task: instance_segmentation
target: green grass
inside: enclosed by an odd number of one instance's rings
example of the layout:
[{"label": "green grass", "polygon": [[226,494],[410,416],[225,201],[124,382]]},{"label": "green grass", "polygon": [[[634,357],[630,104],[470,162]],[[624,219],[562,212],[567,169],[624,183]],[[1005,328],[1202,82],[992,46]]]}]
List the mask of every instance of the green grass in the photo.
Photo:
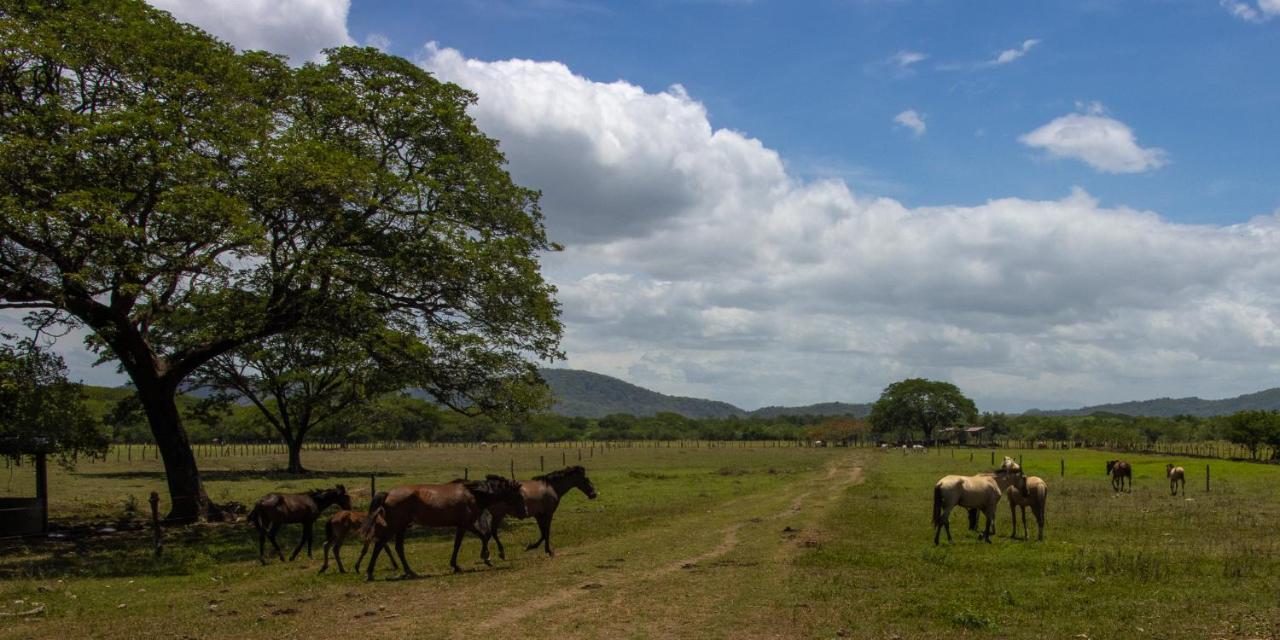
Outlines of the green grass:
[{"label": "green grass", "polygon": [[[161,637],[288,637],[340,633],[346,637],[739,638],[743,637],[1138,638],[1273,637],[1280,628],[1280,543],[1273,525],[1280,520],[1280,467],[1213,460],[1213,492],[1204,493],[1204,460],[1173,460],[1188,468],[1188,496],[1169,497],[1162,458],[1080,451],[1017,451],[1027,471],[1050,483],[1045,542],[1009,540],[1009,508],[1002,502],[993,544],[979,543],[964,525],[963,513],[953,514],[955,544],[932,545],[931,486],[940,474],[976,472],[990,466],[987,451],[902,456],[899,451],[719,447],[711,449],[613,449],[582,460],[601,495],[594,502],[575,492],[564,503],[554,523],[555,559],[522,549],[537,536],[532,523],[517,520],[503,536],[510,556],[490,569],[478,564],[478,543],[468,538],[459,557],[467,572],[448,573],[449,532],[415,532],[406,553],[423,580],[395,581],[385,563],[373,584],[352,575],[318,575],[320,544],[313,559],[259,566],[250,530],[243,524],[169,530],[164,557],[152,558],[146,532],[96,537],[83,542],[6,546],[0,556],[0,613],[45,605],[45,614],[21,620],[0,619],[0,637],[136,637],[143,629]],[[542,455],[548,470],[561,466],[561,450],[550,448],[447,448],[394,451],[307,452],[305,462],[318,472],[302,480],[281,475],[282,456],[203,459],[211,496],[247,502],[271,490],[300,490],[341,482],[367,493],[369,472],[379,472],[379,489],[410,482],[444,481],[463,473],[507,472],[514,457],[518,477],[535,475]],[[56,472],[51,482],[54,512],[64,519],[108,523],[121,518],[129,495],[146,511],[146,493],[164,488],[156,461],[112,462]],[[1122,456],[1135,464],[1134,492],[1115,495],[1104,472],[1104,461]],[[297,528],[282,533],[282,544],[296,541]],[[344,556],[350,566],[358,550],[348,545]],[[25,468],[9,480],[19,489]]]}]

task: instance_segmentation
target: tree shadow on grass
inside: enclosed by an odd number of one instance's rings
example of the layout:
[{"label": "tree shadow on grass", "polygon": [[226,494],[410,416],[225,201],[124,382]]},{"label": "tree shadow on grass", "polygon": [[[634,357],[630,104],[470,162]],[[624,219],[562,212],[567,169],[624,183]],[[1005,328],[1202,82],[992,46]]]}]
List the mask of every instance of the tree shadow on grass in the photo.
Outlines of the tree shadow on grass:
[{"label": "tree shadow on grass", "polygon": [[[231,563],[258,562],[257,531],[243,521],[235,523],[199,525],[164,529],[164,547],[161,556],[155,556],[152,532],[142,529],[103,535],[88,535],[72,539],[30,539],[0,544],[0,580],[27,579],[151,577],[189,575],[200,572],[218,573],[219,569],[230,570]],[[408,538],[431,542],[452,541],[453,529],[413,527]],[[291,525],[282,529],[277,539],[287,559],[300,539],[301,525]],[[323,556],[323,520],[328,516],[323,516],[317,524],[313,540],[313,557],[317,560]],[[265,549],[268,564],[281,564],[268,540]],[[479,540],[469,534],[463,548],[473,547],[478,558]],[[431,566],[433,559],[423,556],[411,559],[415,564]],[[345,547],[348,551],[359,548],[359,541],[350,541]]]},{"label": "tree shadow on grass", "polygon": [[[201,472],[201,478],[205,481],[274,480],[291,480],[302,481],[350,478],[355,477],[366,478],[374,474],[380,478],[401,477],[404,473],[379,470],[351,470],[311,471],[301,474],[295,474],[279,469],[264,470],[256,469],[244,470],[210,470]],[[147,471],[95,472],[76,472],[75,475],[90,479],[159,480],[165,479],[166,475],[163,470]]]}]

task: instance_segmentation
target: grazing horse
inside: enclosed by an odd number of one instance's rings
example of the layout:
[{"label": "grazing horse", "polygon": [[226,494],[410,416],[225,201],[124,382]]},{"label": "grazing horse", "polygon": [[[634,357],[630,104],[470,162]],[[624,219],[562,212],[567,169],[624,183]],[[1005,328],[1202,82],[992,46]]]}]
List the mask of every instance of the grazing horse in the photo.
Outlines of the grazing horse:
[{"label": "grazing horse", "polygon": [[1005,492],[1010,504],[1013,527],[1010,538],[1016,538],[1018,507],[1021,507],[1024,535],[1024,539],[1029,539],[1029,534],[1027,520],[1027,506],[1031,507],[1032,512],[1037,521],[1038,529],[1038,539],[1043,541],[1044,516],[1047,493],[1047,483],[1041,478],[1034,476],[1023,476],[1008,487]]},{"label": "grazing horse", "polygon": [[[390,490],[382,500],[374,499],[361,532],[366,540],[375,539],[374,551],[367,567],[366,579],[371,581],[377,558],[394,535],[395,548],[405,578],[416,577],[404,554],[404,540],[407,529],[415,523],[425,527],[451,527],[455,529],[455,539],[450,564],[455,573],[462,571],[457,563],[458,551],[465,533],[469,531],[483,537],[490,529],[491,513],[484,513],[500,505],[518,517],[525,517],[526,509],[519,483],[493,474],[482,481],[455,480],[447,484],[401,486]],[[489,565],[487,544],[480,557]]]},{"label": "grazing horse", "polygon": [[1113,490],[1118,492],[1124,489],[1124,479],[1128,478],[1129,491],[1132,492],[1132,467],[1128,462],[1120,460],[1109,460],[1106,465],[1107,473],[1112,479]]},{"label": "grazing horse", "polygon": [[313,490],[303,494],[288,494],[272,493],[265,496],[256,503],[248,516],[248,520],[257,530],[258,534],[260,562],[265,566],[264,547],[265,538],[269,538],[282,562],[286,559],[277,542],[276,535],[283,524],[302,523],[303,535],[289,560],[296,559],[304,543],[311,558],[313,524],[323,511],[333,504],[345,510],[351,510],[351,500],[343,485],[339,484],[334,489]]},{"label": "grazing horse", "polygon": [[[534,517],[538,525],[540,533],[539,539],[527,546],[525,550],[533,550],[543,543],[546,554],[554,556],[550,543],[550,531],[552,519],[561,499],[572,489],[577,488],[590,499],[594,500],[598,495],[583,466],[572,466],[540,476],[535,476],[532,480],[521,483],[521,490],[527,513],[526,517]],[[499,504],[491,508],[492,524],[489,534],[481,536],[486,550],[482,550],[482,555],[487,555],[488,538],[492,537],[497,546],[499,557],[505,560],[505,550],[498,536],[500,523],[507,514],[503,505]]]},{"label": "grazing horse", "polygon": [[986,515],[986,525],[979,537],[990,544],[990,536],[994,531],[994,522],[997,506],[1004,489],[1021,476],[1020,472],[1014,473],[1004,467],[994,471],[973,476],[948,475],[943,477],[934,485],[933,518],[935,529],[935,545],[939,543],[939,536],[945,527],[949,542],[952,540],[949,524],[950,512],[957,506],[972,510],[971,522],[976,522],[976,510],[980,510]]},{"label": "grazing horse", "polygon": [[[324,545],[324,562],[319,572],[324,573],[329,565],[329,553],[331,549],[339,571],[345,574],[345,570],[340,555],[340,550],[346,538],[361,531],[367,514],[356,511],[344,510],[339,511],[329,518],[325,526],[326,539]],[[365,539],[354,570],[358,573],[361,565],[369,548],[369,541]],[[376,503],[385,500],[386,492],[380,492],[372,498]],[[395,558],[390,554],[386,554],[394,570],[399,570]]]},{"label": "grazing horse", "polygon": [[1166,473],[1170,483],[1171,495],[1177,496],[1179,487],[1181,485],[1182,493],[1185,497],[1185,472],[1182,466],[1175,466],[1169,463],[1166,468]]}]

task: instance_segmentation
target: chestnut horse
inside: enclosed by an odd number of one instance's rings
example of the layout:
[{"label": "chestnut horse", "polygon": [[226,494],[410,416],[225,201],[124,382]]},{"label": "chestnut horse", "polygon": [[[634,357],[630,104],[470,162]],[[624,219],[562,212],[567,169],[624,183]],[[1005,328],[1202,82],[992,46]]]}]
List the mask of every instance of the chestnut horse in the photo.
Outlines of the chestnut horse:
[{"label": "chestnut horse", "polygon": [[997,506],[1004,489],[1011,485],[1014,480],[1021,477],[1021,471],[1013,472],[1003,467],[994,471],[972,476],[947,475],[942,478],[935,484],[933,506],[933,520],[935,527],[935,545],[939,543],[940,534],[945,529],[948,536],[948,541],[952,541],[949,524],[950,512],[957,506],[972,510],[971,523],[976,517],[976,510],[980,510],[986,515],[986,525],[979,535],[980,539],[990,543],[990,537],[993,532]]},{"label": "chestnut horse", "polygon": [[272,493],[265,496],[256,503],[248,516],[248,520],[257,530],[258,534],[260,562],[265,566],[264,547],[265,539],[269,538],[282,562],[286,559],[276,540],[277,533],[282,525],[297,523],[303,524],[303,535],[289,560],[295,560],[305,542],[309,558],[312,555],[313,524],[323,511],[333,504],[347,510],[351,510],[351,500],[343,485],[339,484],[333,489],[313,490],[303,494],[288,494]]},{"label": "chestnut horse", "polygon": [[1181,485],[1182,493],[1185,497],[1185,472],[1182,466],[1175,466],[1169,463],[1166,468],[1167,477],[1170,482],[1171,495],[1177,496],[1179,487]]},{"label": "chestnut horse", "polygon": [[1128,478],[1129,491],[1132,492],[1132,470],[1131,466],[1128,462],[1120,460],[1109,460],[1106,465],[1107,473],[1112,479],[1113,490],[1118,492],[1124,489],[1124,479]]},{"label": "chestnut horse", "polygon": [[[518,517],[525,517],[526,510],[519,483],[492,474],[482,481],[455,480],[447,484],[401,486],[390,490],[382,500],[374,499],[361,532],[366,540],[375,540],[375,546],[367,569],[366,578],[371,581],[377,559],[393,536],[404,577],[409,579],[418,575],[410,568],[404,553],[404,540],[407,529],[415,523],[425,527],[451,527],[456,530],[450,564],[455,573],[462,571],[457,563],[458,551],[465,533],[469,531],[483,537],[490,530],[491,514],[485,512],[501,504]],[[489,565],[487,545],[482,551],[482,559]]]},{"label": "chestnut horse", "polygon": [[[324,573],[329,565],[329,553],[331,549],[339,571],[346,573],[340,555],[340,550],[346,538],[354,534],[358,534],[366,519],[366,514],[358,511],[343,510],[339,511],[329,518],[325,526],[326,539],[324,545],[324,562],[319,572]],[[358,573],[361,565],[369,548],[369,541],[365,539],[354,570]],[[374,495],[373,502],[379,502],[386,499],[386,492],[380,492]],[[394,570],[399,570],[395,558],[390,554],[386,554]]]},{"label": "chestnut horse", "polygon": [[[534,517],[540,530],[540,538],[527,546],[525,550],[533,550],[543,543],[545,552],[550,556],[555,556],[550,546],[550,532],[552,519],[562,498],[573,489],[577,488],[590,499],[594,500],[598,495],[583,466],[572,466],[535,477],[528,481],[521,483],[521,490],[528,517]],[[481,555],[487,555],[488,540],[491,536],[497,547],[500,558],[505,559],[505,550],[498,536],[500,523],[507,514],[504,505],[496,505],[490,509],[492,516],[492,526],[489,533],[481,536],[485,547]]]}]

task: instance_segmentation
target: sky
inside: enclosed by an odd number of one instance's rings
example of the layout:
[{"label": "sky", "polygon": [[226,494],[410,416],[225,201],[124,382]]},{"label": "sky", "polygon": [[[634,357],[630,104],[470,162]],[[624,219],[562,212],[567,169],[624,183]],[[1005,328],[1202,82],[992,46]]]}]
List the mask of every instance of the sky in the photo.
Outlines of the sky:
[{"label": "sky", "polygon": [[[541,190],[549,232],[566,250],[543,257],[544,275],[558,287],[566,327],[563,366],[593,370],[662,392],[728,401],[743,407],[873,400],[896,379],[923,377],[953,381],[984,410],[1017,411],[1169,396],[1230,397],[1280,384],[1280,0],[1127,0],[1020,3],[928,0],[634,0],[447,0],[150,0],[237,46],[283,52],[296,64],[323,59],[323,47],[351,44],[381,47],[477,94],[472,114],[483,131],[500,141],[516,181]],[[99,383],[114,373],[69,355],[74,375]]]}]

